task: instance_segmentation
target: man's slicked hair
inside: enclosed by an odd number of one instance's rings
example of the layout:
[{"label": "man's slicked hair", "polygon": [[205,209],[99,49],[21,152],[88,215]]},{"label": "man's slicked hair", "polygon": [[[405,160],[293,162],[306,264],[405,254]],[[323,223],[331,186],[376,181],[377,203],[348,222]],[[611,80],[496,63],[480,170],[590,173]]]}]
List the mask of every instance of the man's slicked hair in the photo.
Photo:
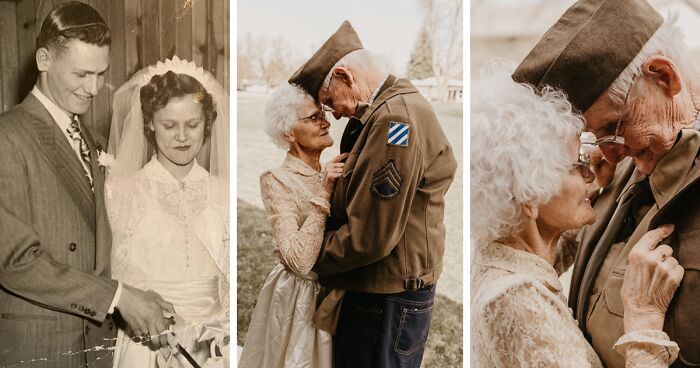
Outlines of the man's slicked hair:
[{"label": "man's slicked hair", "polygon": [[59,5],[52,10],[43,21],[37,40],[37,48],[45,48],[54,47],[63,48],[69,40],[76,39],[86,43],[101,46],[111,46],[111,35],[110,30],[105,21],[95,9],[84,3],[76,1],[71,1]]}]

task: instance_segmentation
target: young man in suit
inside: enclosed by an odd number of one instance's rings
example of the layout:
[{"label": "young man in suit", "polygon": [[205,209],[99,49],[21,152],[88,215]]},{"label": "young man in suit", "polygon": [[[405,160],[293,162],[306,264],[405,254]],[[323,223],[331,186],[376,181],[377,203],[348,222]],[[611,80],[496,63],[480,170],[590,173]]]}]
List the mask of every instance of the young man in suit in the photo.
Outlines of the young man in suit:
[{"label": "young man in suit", "polygon": [[[117,330],[110,316],[116,309],[137,335],[157,335],[169,326],[163,314],[174,313],[171,305],[154,293],[135,289],[110,278],[111,235],[104,203],[104,177],[97,163],[98,140],[88,127],[80,123],[79,115],[87,111],[92,100],[104,83],[105,73],[109,67],[110,31],[98,12],[84,3],[68,2],[55,7],[43,22],[37,41],[36,62],[40,74],[35,86],[23,102],[0,116],[0,250],[0,366],[63,367],[109,367],[112,362],[111,348]],[[155,337],[151,343],[156,347],[166,343],[164,337]]]}]

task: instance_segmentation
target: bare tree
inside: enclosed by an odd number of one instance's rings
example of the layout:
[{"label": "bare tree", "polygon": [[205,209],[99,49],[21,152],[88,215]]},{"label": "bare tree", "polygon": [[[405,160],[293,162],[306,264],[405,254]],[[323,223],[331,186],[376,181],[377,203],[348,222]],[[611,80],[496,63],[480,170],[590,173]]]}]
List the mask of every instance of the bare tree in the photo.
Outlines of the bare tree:
[{"label": "bare tree", "polygon": [[432,38],[431,43],[433,47],[432,62],[432,68],[438,83],[438,91],[440,96],[446,96],[447,86],[450,79],[461,79],[463,74],[462,52],[463,42],[463,34],[462,30],[463,24],[462,14],[463,0],[419,0],[422,6],[424,14],[424,27]]},{"label": "bare tree", "polygon": [[264,83],[268,89],[285,82],[291,75],[296,70],[298,57],[287,41],[282,36],[270,37],[263,35],[253,35],[248,33],[241,39],[239,39],[238,56],[238,77],[240,82],[244,79],[253,79]]}]

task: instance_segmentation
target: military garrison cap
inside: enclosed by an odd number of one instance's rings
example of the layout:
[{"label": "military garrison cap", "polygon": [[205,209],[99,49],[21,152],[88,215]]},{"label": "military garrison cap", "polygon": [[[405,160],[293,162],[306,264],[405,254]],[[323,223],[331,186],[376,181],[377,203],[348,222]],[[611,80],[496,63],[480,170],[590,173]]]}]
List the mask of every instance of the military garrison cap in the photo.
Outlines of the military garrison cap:
[{"label": "military garrison cap", "polygon": [[318,92],[325,78],[335,64],[344,56],[353,51],[364,48],[361,41],[349,21],[345,20],[340,27],[321,47],[315,54],[292,75],[288,81],[290,84],[294,84],[300,86],[316,99],[318,99]]},{"label": "military garrison cap", "polygon": [[570,102],[582,112],[588,109],[607,89],[618,76],[637,55],[643,46],[663,23],[663,18],[646,0],[580,0],[570,7],[546,33],[513,73],[512,77],[516,82],[530,84],[539,90],[547,85],[561,89],[566,93]]}]

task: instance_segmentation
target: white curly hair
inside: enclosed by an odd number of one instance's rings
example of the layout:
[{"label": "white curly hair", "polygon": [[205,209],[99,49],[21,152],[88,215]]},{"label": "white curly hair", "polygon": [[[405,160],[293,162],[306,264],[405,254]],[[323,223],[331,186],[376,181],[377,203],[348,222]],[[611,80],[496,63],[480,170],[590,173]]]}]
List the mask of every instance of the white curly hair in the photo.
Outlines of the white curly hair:
[{"label": "white curly hair", "polygon": [[280,148],[284,150],[289,150],[289,142],[284,136],[291,133],[299,118],[298,113],[298,108],[308,101],[315,103],[315,99],[305,91],[297,86],[284,83],[269,97],[265,107],[265,120],[264,127],[265,131],[274,143]]},{"label": "white curly hair", "polygon": [[515,83],[510,76],[512,68],[499,66],[488,71],[482,79],[472,83],[470,123],[471,145],[470,171],[471,179],[470,199],[471,203],[471,237],[478,243],[516,235],[522,228],[521,205],[526,204],[540,205],[547,202],[560,191],[564,176],[571,167],[567,144],[583,130],[583,118],[574,112],[564,93],[547,87],[540,94],[536,94],[531,86]]}]

